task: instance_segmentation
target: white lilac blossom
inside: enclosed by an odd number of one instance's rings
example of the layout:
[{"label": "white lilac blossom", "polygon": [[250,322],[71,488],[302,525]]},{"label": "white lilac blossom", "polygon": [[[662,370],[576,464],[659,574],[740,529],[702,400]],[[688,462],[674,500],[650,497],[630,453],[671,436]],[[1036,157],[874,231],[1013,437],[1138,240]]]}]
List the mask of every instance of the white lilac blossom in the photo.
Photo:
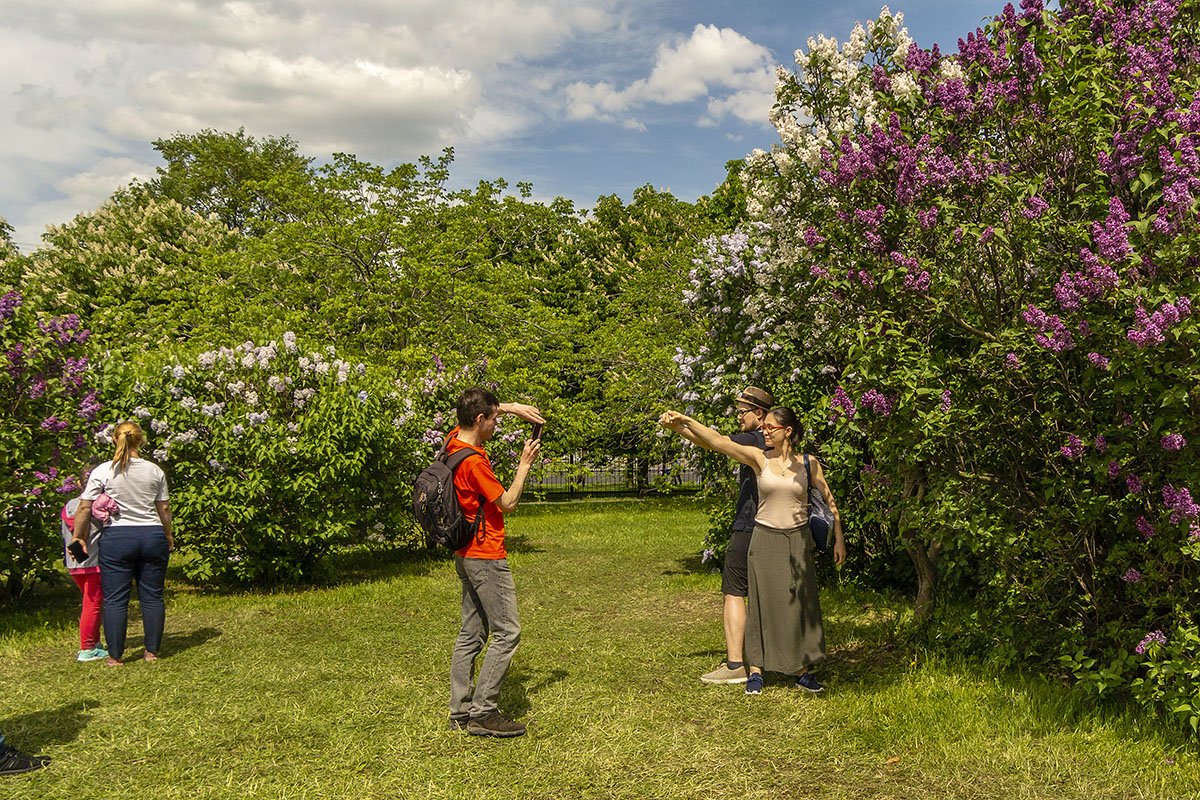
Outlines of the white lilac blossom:
[{"label": "white lilac blossom", "polygon": [[152,412],[144,406],[137,406],[133,411],[133,415],[141,419],[146,419],[152,416]]},{"label": "white lilac blossom", "polygon": [[236,424],[230,429],[231,434],[235,437],[240,437],[244,435],[245,431],[245,426],[240,424]]},{"label": "white lilac blossom", "polygon": [[150,424],[152,431],[157,434],[161,434],[165,432],[169,429],[168,423],[164,421],[156,419],[153,419]]},{"label": "white lilac blossom", "polygon": [[247,421],[252,425],[259,425],[263,424],[268,420],[269,416],[267,411],[257,413],[253,412],[247,414]]},{"label": "white lilac blossom", "polygon": [[204,416],[213,417],[218,417],[223,414],[225,407],[225,403],[221,402],[216,402],[211,404],[202,404],[200,407],[200,411]]},{"label": "white lilac blossom", "polygon": [[286,331],[282,337],[284,346],[288,353],[295,352],[297,349],[295,333],[291,331]]},{"label": "white lilac blossom", "polygon": [[189,411],[196,411],[199,406],[198,400],[190,396],[186,396],[180,399],[180,405],[185,409]]}]

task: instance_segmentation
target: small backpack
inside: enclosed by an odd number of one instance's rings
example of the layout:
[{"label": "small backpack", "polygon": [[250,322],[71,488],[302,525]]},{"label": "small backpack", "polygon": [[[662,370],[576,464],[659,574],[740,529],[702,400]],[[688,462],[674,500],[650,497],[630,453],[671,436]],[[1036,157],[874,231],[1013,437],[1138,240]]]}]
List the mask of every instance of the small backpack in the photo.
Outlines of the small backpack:
[{"label": "small backpack", "polygon": [[455,473],[460,465],[473,455],[480,455],[472,447],[465,447],[452,455],[447,455],[447,447],[443,446],[433,462],[419,474],[414,484],[413,511],[416,520],[432,541],[453,551],[457,551],[468,545],[474,537],[483,538],[484,530],[484,497],[480,496],[479,509],[474,520],[468,522],[459,503],[453,482]]}]

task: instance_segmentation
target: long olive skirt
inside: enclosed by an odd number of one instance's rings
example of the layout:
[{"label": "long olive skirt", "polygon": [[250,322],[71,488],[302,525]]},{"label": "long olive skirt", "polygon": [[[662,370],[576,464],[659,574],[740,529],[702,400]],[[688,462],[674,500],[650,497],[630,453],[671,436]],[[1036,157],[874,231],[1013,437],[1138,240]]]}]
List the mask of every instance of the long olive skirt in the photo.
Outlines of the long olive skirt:
[{"label": "long olive skirt", "polygon": [[815,548],[807,523],[800,527],[782,530],[758,524],[754,528],[749,549],[748,564],[749,592],[747,625],[745,635],[745,660],[748,665],[760,667],[766,671],[794,674],[825,658],[825,642],[815,566]]}]

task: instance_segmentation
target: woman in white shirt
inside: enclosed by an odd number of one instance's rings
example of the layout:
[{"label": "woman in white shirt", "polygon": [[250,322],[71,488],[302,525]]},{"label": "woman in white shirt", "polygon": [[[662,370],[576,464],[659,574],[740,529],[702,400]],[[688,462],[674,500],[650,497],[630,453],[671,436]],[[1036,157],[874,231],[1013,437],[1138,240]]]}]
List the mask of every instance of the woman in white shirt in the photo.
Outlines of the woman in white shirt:
[{"label": "woman in white shirt", "polygon": [[115,453],[112,461],[101,464],[92,471],[75,515],[74,538],[87,547],[86,539],[93,503],[104,493],[117,503],[103,532],[100,559],[101,581],[104,597],[103,620],[110,666],[119,666],[124,653],[129,603],[133,582],[137,582],[139,602],[143,619],[145,660],[157,661],[165,620],[164,588],[169,554],[174,547],[166,477],[158,466],[139,457],[139,449],[145,442],[144,432],[134,421],[121,422],[114,431]]},{"label": "woman in white shirt", "polygon": [[[745,690],[748,695],[762,692],[764,670],[797,676],[795,685],[815,693],[824,689],[808,669],[826,656],[815,566],[815,547],[808,525],[809,503],[804,454],[797,449],[798,419],[789,407],[775,407],[769,412],[761,426],[769,451],[738,444],[722,434],[677,411],[665,411],[659,423],[707,449],[724,454],[753,469],[758,479],[759,503],[748,556],[749,595],[744,655],[749,674]],[[845,561],[845,546],[840,516],[818,460],[810,459],[812,485],[821,492],[834,516],[834,561],[839,565]]]}]

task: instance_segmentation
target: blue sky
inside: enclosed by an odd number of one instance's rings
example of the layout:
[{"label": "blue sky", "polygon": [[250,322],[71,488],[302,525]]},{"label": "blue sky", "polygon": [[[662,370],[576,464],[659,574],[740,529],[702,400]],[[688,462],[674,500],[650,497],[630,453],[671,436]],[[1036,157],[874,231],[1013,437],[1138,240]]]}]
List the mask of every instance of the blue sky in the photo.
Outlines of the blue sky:
[{"label": "blue sky", "polygon": [[[122,183],[151,176],[159,162],[148,142],[177,132],[244,127],[253,135],[292,135],[305,153],[320,158],[340,149],[388,166],[455,146],[454,183],[467,186],[484,177],[533,182],[536,197],[565,196],[588,208],[602,193],[629,197],[635,188],[648,183],[690,200],[713,189],[724,175],[724,162],[776,141],[767,119],[774,64],[791,64],[793,51],[819,32],[845,40],[855,22],[875,18],[882,4],[855,0],[841,3],[632,0],[251,0],[56,0],[0,0],[0,69],[6,77],[0,103],[0,215],[16,228],[21,249],[32,250],[45,226],[93,209]],[[920,0],[891,4],[918,43],[954,51],[957,39],[1003,8],[999,0]]]}]

